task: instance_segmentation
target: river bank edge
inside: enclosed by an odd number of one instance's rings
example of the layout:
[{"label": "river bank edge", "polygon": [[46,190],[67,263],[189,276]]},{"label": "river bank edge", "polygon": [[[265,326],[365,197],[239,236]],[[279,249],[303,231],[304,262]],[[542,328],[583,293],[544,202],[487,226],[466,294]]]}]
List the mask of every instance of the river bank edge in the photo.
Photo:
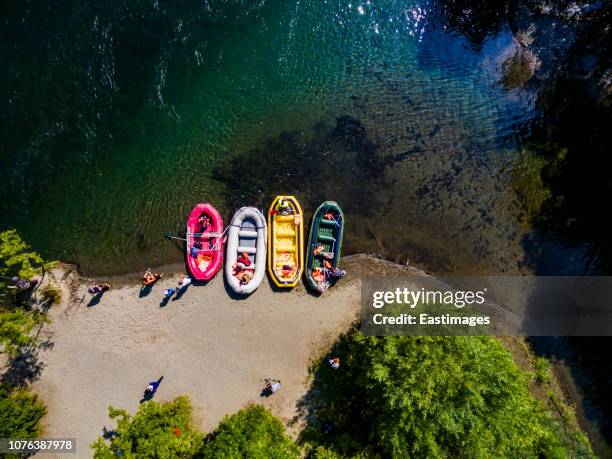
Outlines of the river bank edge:
[{"label": "river bank edge", "polygon": [[[549,361],[549,368],[545,370],[549,377],[542,378],[542,370],[538,368],[539,357],[527,338],[519,336],[503,336],[498,338],[512,355],[515,362],[520,369],[525,372],[529,381],[529,389],[545,406],[568,434],[579,432],[586,433],[596,454],[605,457],[609,454],[609,449],[596,422],[588,418],[581,389],[572,376],[571,368],[564,361]],[[80,271],[78,265],[60,261],[52,274],[62,293],[61,307],[72,307],[84,301],[75,292],[83,290],[84,285],[99,282],[109,282],[114,288],[134,287],[140,284],[142,272],[130,272],[107,276],[90,276]],[[375,277],[404,275],[437,279],[435,275],[415,266],[398,264],[381,258],[374,254],[352,254],[341,258],[341,266],[348,271],[347,282],[356,281],[360,283],[362,278],[369,276]],[[151,268],[158,272],[163,272],[166,278],[177,279],[186,273],[184,263],[174,262]],[[295,289],[300,295],[308,294],[304,285],[300,285]],[[218,276],[225,275],[219,272]]]}]

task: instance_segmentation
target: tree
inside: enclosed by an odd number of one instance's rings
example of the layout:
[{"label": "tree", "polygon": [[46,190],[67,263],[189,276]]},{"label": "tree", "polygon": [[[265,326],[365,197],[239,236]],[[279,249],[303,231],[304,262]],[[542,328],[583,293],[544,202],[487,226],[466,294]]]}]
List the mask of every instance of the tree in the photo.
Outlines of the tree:
[{"label": "tree", "polygon": [[53,263],[46,263],[40,255],[32,250],[20,237],[15,230],[8,230],[0,233],[0,351],[10,354],[15,354],[19,348],[33,344],[33,340],[30,333],[35,326],[45,320],[43,315],[25,308],[15,303],[14,298],[15,290],[10,288],[13,283],[10,279],[15,276],[28,280],[32,279],[43,268],[50,268]]},{"label": "tree", "polygon": [[286,435],[282,422],[272,415],[270,411],[259,405],[250,405],[235,414],[225,417],[214,432],[210,435],[210,439],[204,450],[204,458],[217,458],[221,457],[231,459],[247,458],[254,459],[287,459],[299,457],[299,450],[293,441]]},{"label": "tree", "polygon": [[0,438],[33,438],[38,436],[41,432],[40,420],[46,414],[46,409],[44,405],[35,394],[31,394],[27,390],[21,389],[13,389],[4,384],[0,384]]},{"label": "tree", "polygon": [[201,451],[204,441],[204,434],[193,429],[192,408],[188,397],[182,396],[172,401],[159,403],[152,401],[142,403],[138,411],[134,416],[130,416],[126,410],[109,407],[109,416],[113,419],[118,419],[116,431],[111,432],[110,445],[101,437],[91,445],[94,451],[94,458],[113,458],[120,456],[127,459],[132,458],[191,458]]},{"label": "tree", "polygon": [[[543,406],[529,391],[525,375],[514,363],[510,354],[496,338],[484,337],[367,337],[355,330],[340,339],[333,352],[343,358],[341,370],[333,371],[324,361],[319,364],[313,384],[314,405],[310,406],[318,421],[305,431],[303,439],[315,445],[323,445],[340,453],[350,455],[366,452],[384,457],[471,457],[570,456],[552,419]],[[583,440],[579,446],[588,454],[591,450]],[[321,433],[324,422],[331,426],[326,434]]]},{"label": "tree", "polygon": [[22,240],[16,230],[12,229],[0,233],[0,277],[0,289],[5,289],[7,286],[7,280],[14,276],[18,276],[25,279],[30,279],[38,273],[41,266],[46,264],[39,254],[31,250],[30,246]]},{"label": "tree", "polygon": [[238,412],[223,419],[215,431],[211,433],[205,441],[204,434],[193,428],[192,409],[189,399],[184,395],[170,402],[160,403],[152,401],[143,403],[137,413],[132,418],[126,411],[109,407],[110,418],[119,418],[116,431],[110,432],[110,444],[102,436],[92,444],[95,458],[113,458],[119,456],[126,458],[213,458],[288,459],[300,457],[298,447],[285,433],[283,424],[266,409],[258,405],[250,405]]}]

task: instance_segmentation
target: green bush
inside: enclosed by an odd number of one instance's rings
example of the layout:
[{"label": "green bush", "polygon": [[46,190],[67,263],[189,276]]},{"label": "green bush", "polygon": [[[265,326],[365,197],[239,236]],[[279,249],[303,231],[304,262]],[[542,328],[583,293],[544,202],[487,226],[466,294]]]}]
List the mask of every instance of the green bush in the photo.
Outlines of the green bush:
[{"label": "green bush", "polygon": [[170,402],[162,403],[151,401],[143,403],[137,413],[132,417],[126,411],[109,407],[110,418],[118,418],[117,428],[112,434],[109,444],[102,436],[92,444],[95,458],[112,458],[118,456],[126,458],[189,458],[196,457],[213,458],[290,459],[299,457],[299,449],[285,433],[283,424],[266,409],[258,405],[250,405],[236,413],[223,419],[215,431],[211,433],[205,441],[204,434],[193,428],[192,408],[188,398],[183,395]]},{"label": "green bush", "polygon": [[[555,457],[571,455],[552,418],[529,391],[526,375],[515,365],[510,354],[497,339],[486,337],[366,337],[355,330],[340,339],[333,352],[343,360],[341,370],[333,371],[324,359],[315,369],[311,409],[317,420],[303,434],[304,441],[325,446],[343,455],[351,456],[358,453],[379,454],[383,457],[531,457],[538,456]],[[331,432],[324,434],[321,427],[325,423],[332,425]]]},{"label": "green bush", "polygon": [[11,388],[4,384],[0,384],[0,438],[34,438],[41,434],[40,420],[46,414],[46,409],[44,405],[35,394],[29,393],[28,390]]},{"label": "green bush", "polygon": [[287,459],[299,457],[299,451],[296,445],[286,434],[282,422],[276,418],[266,409],[259,405],[250,405],[235,414],[225,417],[214,432],[210,435],[210,439],[204,450],[204,458],[220,458],[237,459],[241,458],[262,459]]},{"label": "green bush", "polygon": [[551,377],[550,362],[546,358],[542,357],[535,357],[534,361],[535,381],[540,384],[544,384],[550,382]]},{"label": "green bush", "polygon": [[27,311],[20,308],[16,308],[12,310],[0,310],[0,351],[10,355],[16,355],[20,347],[26,347],[34,344],[34,339],[30,334],[31,330],[45,319],[42,314]]},{"label": "green bush", "polygon": [[114,458],[119,456],[127,459],[132,458],[192,458],[203,448],[204,436],[201,432],[193,429],[192,408],[188,397],[182,396],[172,401],[159,403],[152,401],[142,403],[138,411],[134,416],[130,416],[125,410],[109,407],[109,416],[113,419],[117,419],[117,427],[108,445],[102,437],[92,444],[95,458]]},{"label": "green bush", "polygon": [[16,276],[26,279],[30,279],[40,272],[40,267],[47,265],[39,254],[31,250],[30,246],[22,240],[16,230],[8,230],[0,233],[0,277],[0,290],[4,290],[7,285],[7,279]]},{"label": "green bush", "polygon": [[[30,333],[34,327],[46,320],[43,315],[29,310],[14,302],[15,289],[8,288],[12,285],[11,277],[16,276],[29,280],[41,273],[43,268],[50,269],[54,264],[47,263],[22,240],[15,230],[8,230],[0,233],[0,351],[13,355],[23,346],[29,346],[34,343]],[[53,292],[54,287],[49,287],[53,299],[57,299]]]}]

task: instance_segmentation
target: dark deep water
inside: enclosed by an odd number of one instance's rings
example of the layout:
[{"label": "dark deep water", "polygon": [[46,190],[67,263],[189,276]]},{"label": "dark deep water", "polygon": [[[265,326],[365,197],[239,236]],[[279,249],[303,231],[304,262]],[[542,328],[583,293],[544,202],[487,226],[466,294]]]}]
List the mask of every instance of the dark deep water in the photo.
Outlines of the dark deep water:
[{"label": "dark deep water", "polygon": [[[502,63],[518,46],[507,23],[477,45],[445,20],[436,4],[429,2],[257,2],[194,2],[170,3],[152,2],[4,2],[0,8],[0,58],[4,66],[0,103],[1,227],[14,226],[45,256],[78,262],[84,271],[102,274],[130,271],[180,258],[176,248],[161,237],[166,230],[182,231],[185,217],[195,202],[211,201],[228,219],[236,206],[254,204],[265,208],[274,194],[292,192],[311,210],[322,199],[337,199],[348,212],[347,252],[374,252],[401,261],[422,260],[436,269],[513,269],[523,254],[519,243],[508,248],[507,241],[520,239],[512,208],[504,165],[511,161],[535,114],[535,91],[527,87],[508,91],[500,84]],[[352,139],[346,130],[360,132]]]},{"label": "dark deep water", "polygon": [[[182,232],[186,215],[196,202],[210,201],[227,217],[240,205],[266,207],[276,193],[295,193],[308,212],[325,199],[337,199],[347,212],[346,252],[371,252],[399,262],[409,261],[436,272],[529,272],[555,274],[612,273],[611,226],[603,217],[611,194],[611,75],[610,2],[458,1],[264,1],[259,2],[67,1],[7,1],[0,4],[0,229],[15,227],[45,257],[77,262],[84,272],[99,274],[122,273],[181,259],[181,251],[162,237],[164,231]],[[540,342],[541,352],[570,364],[600,430],[609,444],[612,413],[609,340],[575,339],[566,346]],[[544,162],[534,194],[517,185],[513,173],[526,147]],[[548,199],[524,220],[521,200],[533,201],[540,186],[546,187]]]}]

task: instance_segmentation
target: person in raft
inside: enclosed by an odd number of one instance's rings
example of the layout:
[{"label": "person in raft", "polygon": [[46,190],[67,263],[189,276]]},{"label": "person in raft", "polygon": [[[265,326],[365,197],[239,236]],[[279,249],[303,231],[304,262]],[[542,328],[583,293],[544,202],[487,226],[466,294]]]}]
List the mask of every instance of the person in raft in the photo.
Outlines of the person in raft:
[{"label": "person in raft", "polygon": [[252,262],[251,261],[247,252],[243,252],[237,259],[237,263],[239,263],[245,266],[246,267],[250,266]]},{"label": "person in raft", "polygon": [[288,278],[290,278],[293,274],[295,270],[293,266],[288,264],[284,264],[281,268],[280,270],[281,274],[281,277]]},{"label": "person in raft", "polygon": [[111,289],[111,285],[107,283],[103,283],[101,284],[95,284],[87,290],[90,294],[95,295],[101,294]]},{"label": "person in raft", "polygon": [[163,276],[163,273],[152,273],[149,267],[143,276],[143,285],[148,286],[152,285]]},{"label": "person in raft", "polygon": [[239,263],[235,263],[233,266],[233,275],[237,278],[241,285],[245,285],[249,283],[253,276],[253,270],[245,268],[243,264]]},{"label": "person in raft", "polygon": [[292,212],[289,203],[286,199],[281,199],[278,204],[278,211],[279,215],[290,215]]},{"label": "person in raft", "polygon": [[321,267],[315,267],[312,271],[312,279],[316,282],[317,286],[317,290],[322,293],[328,289],[331,284],[327,281],[325,273]]},{"label": "person in raft", "polygon": [[243,252],[237,259],[236,263],[232,265],[233,270],[233,274],[239,281],[241,285],[245,285],[249,283],[253,277],[253,269],[249,268],[252,264],[252,263],[247,252]]},{"label": "person in raft", "polygon": [[205,232],[208,227],[210,223],[210,219],[207,215],[203,214],[198,218],[198,223],[200,227],[201,231],[201,232]]},{"label": "person in raft", "polygon": [[337,221],[333,212],[329,211],[328,211],[324,214],[324,218],[334,221],[337,225],[339,225],[338,221]]},{"label": "person in raft", "polygon": [[325,260],[324,260],[323,264],[325,269],[325,273],[331,278],[344,278],[346,275],[346,271],[338,268],[333,267],[333,266],[329,261]]},{"label": "person in raft", "polygon": [[312,273],[312,279],[316,282],[317,286],[317,290],[322,293],[328,289],[331,285],[330,280],[336,278],[344,278],[346,275],[346,271],[334,267],[328,260],[323,260],[323,267],[317,267],[313,268]]},{"label": "person in raft", "polygon": [[329,260],[333,260],[334,256],[335,255],[331,252],[324,252],[325,248],[322,244],[318,244],[315,248],[313,252],[315,256],[320,255],[324,258]]}]

